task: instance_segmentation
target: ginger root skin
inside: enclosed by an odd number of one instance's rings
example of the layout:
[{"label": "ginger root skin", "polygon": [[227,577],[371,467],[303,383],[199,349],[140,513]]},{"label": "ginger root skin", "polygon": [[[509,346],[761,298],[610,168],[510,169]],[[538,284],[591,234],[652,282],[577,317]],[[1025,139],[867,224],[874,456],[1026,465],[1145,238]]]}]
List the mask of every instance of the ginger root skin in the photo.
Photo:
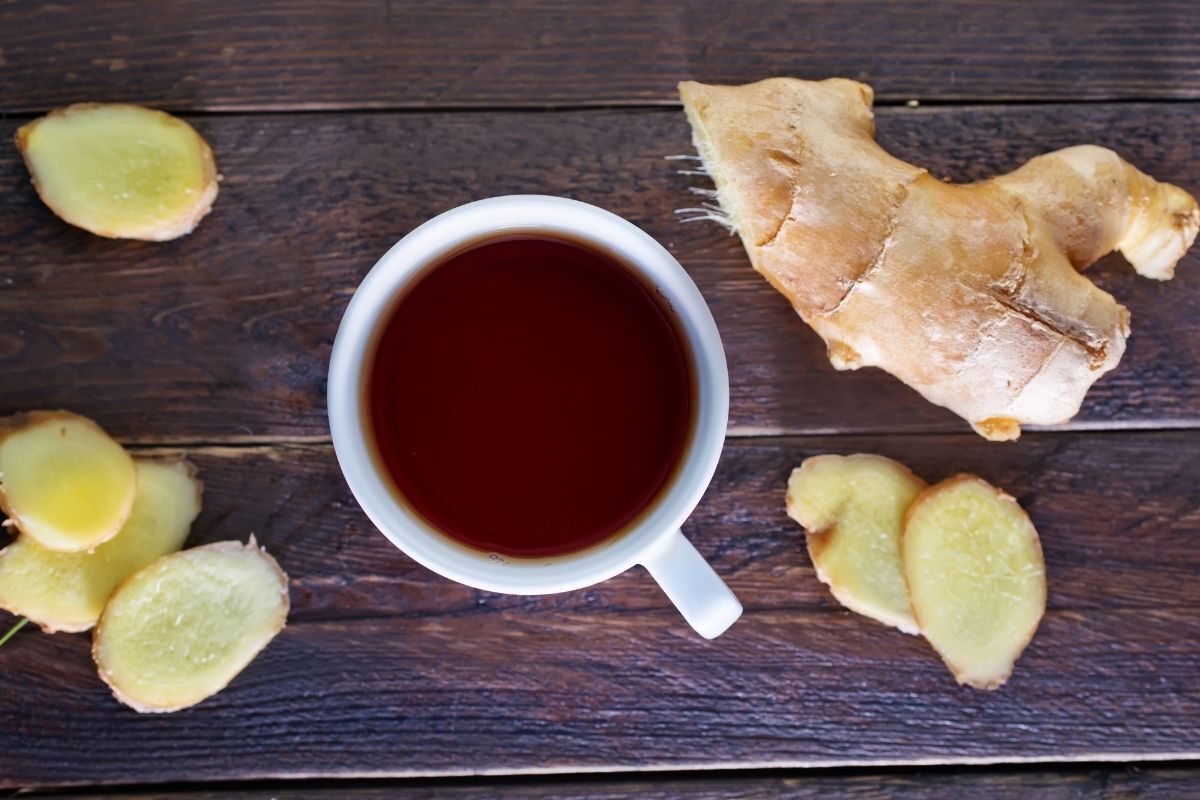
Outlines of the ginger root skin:
[{"label": "ginger root skin", "polygon": [[742,86],[714,86],[685,81],[679,88],[701,158],[716,184],[719,203],[742,239],[752,263],[827,343],[832,364],[839,369],[879,366],[920,392],[925,398],[958,414],[989,440],[1017,439],[1022,425],[1062,424],[1076,414],[1091,384],[1119,363],[1129,332],[1129,312],[1077,271],[1118,249],[1142,276],[1167,280],[1200,231],[1200,208],[1186,191],[1143,174],[1109,150],[1093,146],[1074,147],[1037,157],[1007,175],[966,185],[947,184],[885,152],[874,140],[873,91],[864,84],[838,78],[817,82],[778,78]]}]

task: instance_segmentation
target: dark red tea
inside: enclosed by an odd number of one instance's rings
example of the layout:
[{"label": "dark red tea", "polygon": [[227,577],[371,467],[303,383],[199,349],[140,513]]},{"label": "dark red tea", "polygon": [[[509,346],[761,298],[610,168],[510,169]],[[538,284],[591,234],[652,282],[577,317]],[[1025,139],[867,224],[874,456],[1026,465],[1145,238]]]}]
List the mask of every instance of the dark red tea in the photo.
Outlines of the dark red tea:
[{"label": "dark red tea", "polygon": [[382,328],[369,373],[366,400],[380,459],[408,504],[442,532],[475,548],[518,556],[542,556],[577,551],[617,533],[652,503],[680,462],[691,424],[694,404],[690,362],[682,339],[654,291],[608,255],[570,241],[525,235],[482,242],[436,265],[401,298]]}]

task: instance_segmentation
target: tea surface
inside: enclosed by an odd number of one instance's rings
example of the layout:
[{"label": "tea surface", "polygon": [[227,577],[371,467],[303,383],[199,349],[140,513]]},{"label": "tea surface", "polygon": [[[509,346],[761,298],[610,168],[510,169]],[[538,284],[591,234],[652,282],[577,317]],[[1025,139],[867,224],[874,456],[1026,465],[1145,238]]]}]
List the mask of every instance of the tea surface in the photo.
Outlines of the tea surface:
[{"label": "tea surface", "polygon": [[526,237],[488,240],[439,263],[402,298],[383,327],[371,366],[366,400],[379,457],[408,504],[444,533],[474,548],[518,556],[534,557],[578,551],[619,531],[654,501],[680,460],[690,428],[694,402],[689,357],[669,315],[649,287],[613,258],[568,240]]}]

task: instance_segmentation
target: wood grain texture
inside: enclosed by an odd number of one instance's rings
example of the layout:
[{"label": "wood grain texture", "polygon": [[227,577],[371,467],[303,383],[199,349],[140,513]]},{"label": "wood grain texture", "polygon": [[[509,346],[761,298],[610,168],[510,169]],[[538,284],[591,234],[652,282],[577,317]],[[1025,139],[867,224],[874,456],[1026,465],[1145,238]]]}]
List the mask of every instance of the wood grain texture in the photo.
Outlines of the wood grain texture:
[{"label": "wood grain texture", "polygon": [[[327,447],[213,448],[192,451],[208,490],[193,542],[257,535],[291,575],[291,625],[226,692],[175,716],[137,716],[112,702],[90,666],[87,637],[22,632],[0,651],[0,787],[97,782],[123,783],[342,776],[412,776],[495,772],[980,761],[1200,757],[1200,695],[1195,691],[1200,657],[1200,551],[1194,545],[1200,525],[1200,432],[1032,435],[1018,447],[1000,448],[969,435],[752,439],[731,441],[712,487],[685,530],[746,604],[746,616],[724,637],[709,643],[695,636],[640,569],[586,590],[545,597],[500,596],[457,586],[413,564],[375,532],[354,505]],[[927,644],[841,610],[813,576],[798,529],[782,512],[788,470],[813,453],[871,451],[902,459],[928,480],[971,469],[1012,492],[1026,507],[1042,535],[1050,583],[1049,613],[1007,687],[992,694],[958,687]]]},{"label": "wood grain texture", "polygon": [[759,800],[770,797],[779,800],[937,800],[948,797],[985,797],[991,800],[1119,800],[1193,800],[1200,785],[1200,769],[1188,767],[1105,766],[1085,769],[1076,768],[1004,770],[982,769],[954,772],[927,770],[896,772],[813,774],[764,777],[721,774],[703,778],[664,775],[638,780],[593,777],[568,781],[557,778],[496,781],[416,781],[364,784],[359,782],[317,785],[278,785],[269,789],[49,795],[38,796],[100,800],[259,800],[285,797],[289,800],[388,800],[396,797],[405,800],[475,800],[482,797],[509,800],[628,800]]},{"label": "wood grain texture", "polygon": [[1013,3],[1004,0],[884,3],[863,0],[731,3],[718,0],[648,3],[631,0],[585,4],[564,0],[409,2],[401,0],[272,0],[250,4],[231,1],[174,3],[169,14],[148,0],[80,4],[13,0],[0,5],[0,112],[40,110],[81,100],[126,100],[181,110],[400,107],[647,103],[675,103],[674,85],[685,78],[737,84],[779,74],[816,78],[840,75],[872,82],[884,100],[1200,98],[1200,33],[1188,0]]},{"label": "wood grain texture", "polygon": [[[0,185],[11,186],[0,221],[0,237],[9,245],[0,263],[0,411],[61,406],[89,414],[127,441],[242,441],[269,438],[325,439],[325,376],[330,347],[345,305],[359,281],[387,248],[422,221],[456,205],[482,197],[519,192],[561,194],[604,206],[632,220],[664,243],[684,264],[712,306],[728,354],[732,387],[731,429],[736,433],[966,430],[966,425],[876,369],[837,374],[828,364],[820,341],[750,267],[739,242],[714,225],[678,223],[673,210],[697,203],[688,187],[702,182],[679,174],[665,155],[690,152],[688,124],[678,111],[595,111],[548,113],[434,113],[210,117],[193,120],[214,146],[225,179],[216,206],[193,235],[165,244],[106,241],[65,225],[40,204],[13,149],[0,149]],[[1110,146],[1151,174],[1200,193],[1200,104],[882,109],[878,139],[894,152],[957,180],[975,179],[1011,169],[1044,150],[1088,141]],[[1088,273],[1132,310],[1134,332],[1121,366],[1093,388],[1074,427],[1181,427],[1200,423],[1200,328],[1193,324],[1200,302],[1199,249],[1185,258],[1174,281],[1159,283],[1139,278],[1115,255]],[[0,139],[9,139],[17,123],[0,121]]]}]

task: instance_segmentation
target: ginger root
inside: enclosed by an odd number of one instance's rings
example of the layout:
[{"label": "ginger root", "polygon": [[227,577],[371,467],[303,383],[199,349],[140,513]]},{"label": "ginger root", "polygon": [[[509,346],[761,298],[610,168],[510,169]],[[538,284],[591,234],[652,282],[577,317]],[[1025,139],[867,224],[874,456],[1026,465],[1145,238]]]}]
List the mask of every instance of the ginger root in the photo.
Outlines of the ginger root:
[{"label": "ginger root", "polygon": [[67,552],[86,551],[114,537],[126,522],[133,507],[136,488],[136,474],[133,459],[93,421],[65,411],[36,411],[18,414],[0,421],[0,507],[9,517],[9,522],[46,549]]},{"label": "ginger root", "polygon": [[808,458],[790,476],[787,488],[787,514],[807,529],[806,543],[819,579],[828,586],[836,599],[846,608],[911,634],[919,633],[901,570],[900,547],[904,515],[913,500],[927,485],[900,463],[878,455],[856,454],[847,456],[823,455]]},{"label": "ginger root", "polygon": [[59,109],[18,129],[15,139],[40,197],[55,214],[69,223],[103,237],[163,241],[189,234],[211,207],[218,193],[216,165],[209,145],[188,123],[164,112],[133,105],[82,103]]},{"label": "ginger root", "polygon": [[195,705],[226,687],[284,627],[289,607],[287,578],[276,562],[252,540],[246,545],[230,540],[164,556],[129,577],[110,598],[94,632],[93,654],[99,673],[118,700],[140,712],[171,712]]},{"label": "ginger root", "polygon": [[949,185],[886,153],[874,140],[871,88],[843,78],[816,82],[779,78],[734,88],[682,82],[680,91],[700,155],[716,186],[719,205],[741,237],[754,267],[785,295],[803,319],[825,340],[836,368],[882,367],[936,404],[950,408],[990,440],[1016,439],[1022,424],[1060,424],[1076,414],[1089,387],[1119,362],[1129,331],[1128,311],[1076,271],[1119,249],[1142,276],[1167,279],[1200,230],[1200,208],[1186,191],[1146,176],[1108,150],[1092,146],[1075,147],[1038,157],[1005,176],[966,185]]},{"label": "ginger root", "polygon": [[180,550],[200,509],[201,483],[195,478],[196,469],[184,458],[135,459],[137,488],[129,518],[116,536],[90,552],[64,553],[46,549],[30,536],[23,536],[0,552],[0,608],[31,619],[49,633],[86,631],[94,626],[115,587],[131,574],[164,555]]},{"label": "ginger root", "polygon": [[1015,662],[1035,633],[1046,606],[1046,575],[1039,537],[1029,518],[1013,498],[973,475],[957,475],[923,491],[908,509],[901,552],[912,608],[922,633],[960,682],[976,688],[996,689],[1009,678]]}]

